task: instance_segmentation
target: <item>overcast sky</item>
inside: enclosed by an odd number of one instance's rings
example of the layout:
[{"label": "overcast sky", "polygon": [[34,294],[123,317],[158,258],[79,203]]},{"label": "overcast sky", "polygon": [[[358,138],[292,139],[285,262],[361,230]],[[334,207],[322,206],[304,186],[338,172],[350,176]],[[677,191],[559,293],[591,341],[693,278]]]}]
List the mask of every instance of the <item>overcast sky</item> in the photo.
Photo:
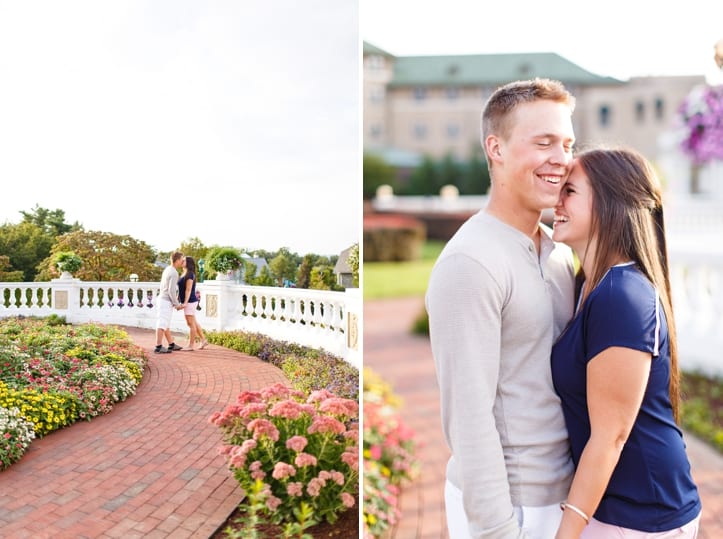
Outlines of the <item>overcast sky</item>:
[{"label": "overcast sky", "polygon": [[350,0],[242,0],[198,1],[0,0],[0,175],[4,189],[0,211],[0,222],[16,223],[35,206],[64,210],[67,222],[79,221],[86,229],[126,234],[167,252],[193,236],[205,243],[272,250],[285,246],[298,253],[336,254],[360,240],[361,207],[358,1]]},{"label": "overcast sky", "polygon": [[723,77],[713,61],[715,43],[723,37],[723,2],[707,0],[687,0],[683,2],[664,2],[648,0],[558,0],[554,2],[519,0],[512,2],[488,2],[464,0],[448,0],[436,2],[420,0],[361,0],[361,38],[395,55],[472,54],[526,52],[555,52],[593,73],[625,79],[634,76],[657,75],[704,75],[713,83],[723,83]]}]

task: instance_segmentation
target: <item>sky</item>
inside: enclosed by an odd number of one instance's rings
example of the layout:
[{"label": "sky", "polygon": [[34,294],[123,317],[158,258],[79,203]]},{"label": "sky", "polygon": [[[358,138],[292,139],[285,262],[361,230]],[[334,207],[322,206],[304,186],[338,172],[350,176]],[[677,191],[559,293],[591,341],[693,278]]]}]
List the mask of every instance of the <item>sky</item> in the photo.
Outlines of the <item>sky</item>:
[{"label": "sky", "polygon": [[67,223],[79,222],[85,229],[132,236],[162,251],[172,251],[192,237],[207,244],[274,251],[284,246],[299,254],[335,255],[359,241],[361,228],[360,89],[358,2],[354,0],[217,0],[210,2],[187,0],[122,1],[74,0],[37,0],[30,2],[0,0],[0,176],[4,188],[0,210],[0,223],[19,223],[23,212],[38,207],[64,210]]},{"label": "sky", "polygon": [[715,43],[723,38],[723,3],[709,0],[687,0],[683,2],[664,2],[648,0],[611,0],[592,2],[588,0],[560,0],[553,2],[522,0],[503,2],[452,0],[437,2],[422,0],[361,0],[360,22],[362,39],[397,56],[543,52],[555,52],[593,73],[625,80],[634,76],[665,75],[703,75],[712,84],[723,84],[723,78],[713,59]]}]

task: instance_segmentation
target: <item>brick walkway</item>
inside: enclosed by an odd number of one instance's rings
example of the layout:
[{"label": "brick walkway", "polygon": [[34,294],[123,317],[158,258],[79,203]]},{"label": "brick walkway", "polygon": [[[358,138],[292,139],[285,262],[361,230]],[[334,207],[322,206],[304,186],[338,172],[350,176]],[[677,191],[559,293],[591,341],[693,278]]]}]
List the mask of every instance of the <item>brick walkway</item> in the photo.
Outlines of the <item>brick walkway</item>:
[{"label": "brick walkway", "polygon": [[[402,498],[402,518],[393,539],[448,539],[442,493],[446,463],[449,453],[441,432],[436,376],[427,338],[408,334],[411,323],[423,309],[423,300],[419,298],[405,298],[396,300],[364,301],[364,365],[371,368],[389,382],[404,402],[401,412],[404,421],[417,432],[417,439],[424,444],[418,452],[422,467],[420,477],[404,490]],[[688,453],[692,463],[693,473],[704,505],[700,539],[718,539],[723,537],[723,457],[708,446],[691,436],[687,436]]]},{"label": "brick walkway", "polygon": [[[150,363],[136,395],[117,405],[110,414],[79,423],[34,441],[22,459],[0,474],[0,536],[4,539],[32,539],[191,538],[208,539],[225,521],[241,500],[240,492],[217,449],[221,441],[220,431],[206,421],[211,414],[234,402],[242,390],[256,390],[286,379],[280,370],[259,359],[213,345],[201,351],[154,355],[155,331],[127,327],[130,337],[147,352]],[[182,345],[186,339],[178,335],[177,342]]]}]

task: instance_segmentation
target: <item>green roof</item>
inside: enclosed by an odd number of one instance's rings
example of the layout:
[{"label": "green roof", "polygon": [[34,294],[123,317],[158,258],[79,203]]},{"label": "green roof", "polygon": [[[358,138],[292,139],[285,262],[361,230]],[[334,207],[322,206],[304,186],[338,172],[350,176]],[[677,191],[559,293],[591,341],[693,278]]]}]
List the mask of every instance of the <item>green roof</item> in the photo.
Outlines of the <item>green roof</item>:
[{"label": "green roof", "polygon": [[584,69],[555,53],[510,53],[505,54],[452,55],[428,56],[411,56],[395,57],[394,74],[389,86],[441,85],[446,86],[478,86],[482,85],[495,86],[516,80],[540,77],[555,79],[567,84],[586,85],[604,85],[621,84],[622,80],[596,75]]},{"label": "green roof", "polygon": [[363,55],[370,54],[374,54],[386,56],[393,57],[390,53],[365,41],[363,43]]}]

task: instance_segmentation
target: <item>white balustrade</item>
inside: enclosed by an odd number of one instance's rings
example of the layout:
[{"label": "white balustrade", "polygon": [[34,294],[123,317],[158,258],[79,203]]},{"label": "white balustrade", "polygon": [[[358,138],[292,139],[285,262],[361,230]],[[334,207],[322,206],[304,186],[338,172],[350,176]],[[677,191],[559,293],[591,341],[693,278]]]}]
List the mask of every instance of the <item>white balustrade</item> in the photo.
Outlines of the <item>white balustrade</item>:
[{"label": "white balustrade", "polygon": [[723,362],[720,351],[723,347],[723,251],[719,249],[714,251],[693,251],[680,249],[670,252],[671,287],[673,296],[673,304],[678,334],[679,361],[682,369],[691,370],[700,370],[708,374],[723,376]]},{"label": "white balustrade", "polygon": [[[272,338],[324,350],[347,361],[358,368],[361,364],[359,321],[361,312],[361,296],[358,288],[341,292],[241,285],[228,281],[206,281],[197,285],[197,290],[201,293],[200,310],[196,311],[197,320],[204,329],[219,331],[241,331],[261,333]],[[15,316],[45,316],[56,314],[75,324],[92,322],[155,329],[157,316],[156,310],[158,282],[88,282],[70,278],[62,278],[40,283],[0,283],[2,298],[0,305],[0,318]],[[176,332],[187,333],[187,326],[182,312],[174,312],[171,329]]]}]

